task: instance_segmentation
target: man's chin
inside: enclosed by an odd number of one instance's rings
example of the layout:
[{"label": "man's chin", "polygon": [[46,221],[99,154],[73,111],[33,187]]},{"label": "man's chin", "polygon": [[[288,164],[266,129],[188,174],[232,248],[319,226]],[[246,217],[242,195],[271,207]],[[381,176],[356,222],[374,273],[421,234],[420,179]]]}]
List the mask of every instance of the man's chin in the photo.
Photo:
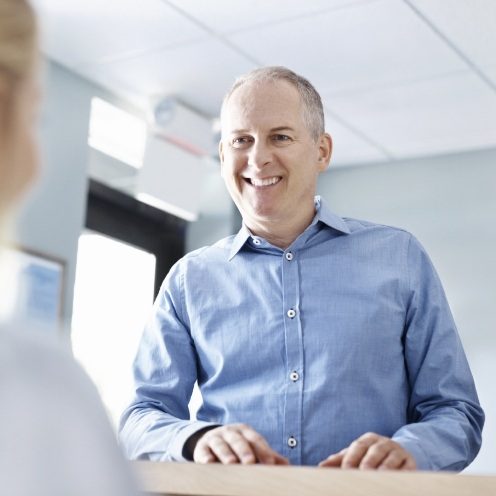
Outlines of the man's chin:
[{"label": "man's chin", "polygon": [[[276,221],[278,217],[276,208],[271,206],[263,206],[265,207],[251,208],[248,214],[248,211],[245,219],[249,219],[257,223],[268,223]],[[243,220],[245,217],[243,214]]]}]

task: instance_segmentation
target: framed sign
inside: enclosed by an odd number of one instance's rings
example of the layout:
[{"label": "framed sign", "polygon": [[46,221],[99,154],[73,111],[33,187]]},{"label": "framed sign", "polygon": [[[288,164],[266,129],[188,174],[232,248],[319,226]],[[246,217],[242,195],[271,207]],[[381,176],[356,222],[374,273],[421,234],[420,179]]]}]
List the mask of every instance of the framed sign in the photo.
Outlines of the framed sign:
[{"label": "framed sign", "polygon": [[40,327],[56,328],[60,325],[62,316],[65,272],[65,263],[59,259],[17,246],[6,247],[6,253],[13,297],[12,306],[12,316],[14,321],[30,322]]}]

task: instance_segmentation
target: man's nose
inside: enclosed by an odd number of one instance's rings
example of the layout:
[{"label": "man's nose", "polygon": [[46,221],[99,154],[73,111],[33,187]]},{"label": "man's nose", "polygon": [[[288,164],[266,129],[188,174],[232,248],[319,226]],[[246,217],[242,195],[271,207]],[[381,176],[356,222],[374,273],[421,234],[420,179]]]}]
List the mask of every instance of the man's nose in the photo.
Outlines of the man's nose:
[{"label": "man's nose", "polygon": [[272,152],[270,148],[267,144],[260,140],[256,140],[251,147],[249,151],[248,161],[248,165],[257,168],[262,168],[272,162]]}]

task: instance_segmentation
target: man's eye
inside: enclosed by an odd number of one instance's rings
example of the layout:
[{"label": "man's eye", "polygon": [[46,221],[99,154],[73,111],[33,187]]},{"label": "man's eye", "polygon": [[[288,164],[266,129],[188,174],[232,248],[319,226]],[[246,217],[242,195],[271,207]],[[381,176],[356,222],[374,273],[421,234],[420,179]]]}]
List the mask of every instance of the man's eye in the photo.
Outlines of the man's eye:
[{"label": "man's eye", "polygon": [[232,139],[232,145],[235,147],[241,147],[245,146],[251,142],[251,138],[247,137],[237,137]]},{"label": "man's eye", "polygon": [[285,142],[291,141],[291,139],[289,136],[281,134],[277,134],[273,136],[274,141]]}]

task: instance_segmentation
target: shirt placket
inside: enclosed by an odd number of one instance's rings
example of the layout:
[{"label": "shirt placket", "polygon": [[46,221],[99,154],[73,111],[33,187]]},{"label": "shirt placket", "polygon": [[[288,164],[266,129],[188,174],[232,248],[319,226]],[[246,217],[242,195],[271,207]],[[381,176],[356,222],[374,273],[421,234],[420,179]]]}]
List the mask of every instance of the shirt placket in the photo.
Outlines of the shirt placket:
[{"label": "shirt placket", "polygon": [[283,317],[284,321],[286,354],[286,369],[285,373],[286,387],[283,432],[284,455],[289,458],[290,462],[298,465],[302,463],[302,411],[303,389],[303,345],[301,319],[300,320],[299,289],[300,285],[297,254],[293,251],[288,250],[283,253],[282,262]]}]

